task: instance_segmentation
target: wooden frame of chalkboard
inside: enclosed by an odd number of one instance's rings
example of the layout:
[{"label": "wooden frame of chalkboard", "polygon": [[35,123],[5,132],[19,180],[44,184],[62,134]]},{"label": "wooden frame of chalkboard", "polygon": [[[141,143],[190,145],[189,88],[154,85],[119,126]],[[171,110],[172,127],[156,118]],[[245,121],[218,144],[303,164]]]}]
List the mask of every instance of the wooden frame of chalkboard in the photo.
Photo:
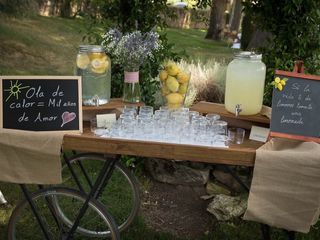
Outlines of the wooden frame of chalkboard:
[{"label": "wooden frame of chalkboard", "polygon": [[0,76],[0,129],[53,132],[52,131],[75,133],[82,133],[83,129],[82,118],[82,94],[81,77],[77,76]]},{"label": "wooden frame of chalkboard", "polygon": [[304,141],[312,141],[320,143],[320,76],[311,75],[295,72],[289,72],[280,70],[276,70],[275,74],[275,78],[278,77],[282,80],[283,79],[287,80],[281,91],[276,88],[273,91],[271,124],[270,129],[270,137],[277,137],[301,140]]}]

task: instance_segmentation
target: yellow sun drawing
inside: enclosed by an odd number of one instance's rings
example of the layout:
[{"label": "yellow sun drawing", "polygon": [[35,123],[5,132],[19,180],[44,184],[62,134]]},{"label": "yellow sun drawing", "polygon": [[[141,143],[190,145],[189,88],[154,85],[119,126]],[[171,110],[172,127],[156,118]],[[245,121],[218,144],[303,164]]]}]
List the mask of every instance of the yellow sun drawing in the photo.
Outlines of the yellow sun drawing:
[{"label": "yellow sun drawing", "polygon": [[10,80],[10,88],[8,89],[4,89],[4,91],[10,92],[9,96],[6,98],[5,102],[7,102],[9,100],[11,96],[16,97],[17,101],[19,97],[19,93],[20,94],[22,89],[29,88],[29,86],[22,86],[22,83],[19,84],[17,79],[13,85],[13,81]]}]

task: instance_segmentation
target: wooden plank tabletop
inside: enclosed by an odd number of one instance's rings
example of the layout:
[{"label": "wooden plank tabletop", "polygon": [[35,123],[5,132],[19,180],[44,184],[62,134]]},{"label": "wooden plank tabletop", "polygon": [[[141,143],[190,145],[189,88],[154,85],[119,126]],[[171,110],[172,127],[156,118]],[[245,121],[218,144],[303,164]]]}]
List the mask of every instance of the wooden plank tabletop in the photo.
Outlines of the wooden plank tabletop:
[{"label": "wooden plank tabletop", "polygon": [[118,154],[147,157],[154,157],[167,159],[184,160],[199,162],[222,164],[245,166],[253,166],[254,164],[256,149],[260,147],[263,143],[250,140],[247,137],[242,145],[233,145],[228,148],[219,148],[200,146],[181,144],[164,143],[144,141],[119,139],[103,138],[94,136],[86,126],[82,135],[64,135],[63,148],[65,150],[74,150],[86,152],[92,152],[110,154]]},{"label": "wooden plank tabletop", "polygon": [[242,120],[260,123],[268,124],[270,123],[270,119],[269,119],[265,116],[260,114],[252,115],[240,115],[237,117],[233,114],[227,111],[224,106],[223,104],[219,104],[215,103],[201,101],[191,107],[192,110],[197,111],[201,113],[217,113],[223,117],[234,118]]},{"label": "wooden plank tabletop", "polygon": [[223,104],[219,104],[215,103],[201,101],[191,107],[190,110],[197,111],[203,114],[211,113],[215,113],[220,115],[222,120],[224,120],[228,122],[228,126],[239,127],[244,128],[248,130],[250,130],[253,125],[263,127],[269,128],[270,120],[269,118],[264,115],[260,114],[252,115],[245,116],[247,115],[241,115],[237,117],[233,114],[227,111],[224,106]]}]

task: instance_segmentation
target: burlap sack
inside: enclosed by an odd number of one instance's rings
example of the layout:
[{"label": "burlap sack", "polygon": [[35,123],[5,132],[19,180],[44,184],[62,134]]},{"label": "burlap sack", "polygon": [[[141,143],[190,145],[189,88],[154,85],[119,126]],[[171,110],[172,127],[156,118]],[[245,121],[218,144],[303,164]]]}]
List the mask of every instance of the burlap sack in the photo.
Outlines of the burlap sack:
[{"label": "burlap sack", "polygon": [[245,220],[251,220],[267,224],[273,226],[289,230],[306,233],[310,230],[310,226],[316,223],[319,217],[320,195],[320,144],[312,142],[305,142],[283,139],[273,139],[257,150],[256,158],[252,183],[248,201],[248,207],[244,217]]},{"label": "burlap sack", "polygon": [[60,153],[63,137],[63,133],[51,132],[44,132],[20,131],[13,130],[0,130],[0,181],[16,183],[37,184],[57,184],[62,182],[61,173],[61,168]]}]

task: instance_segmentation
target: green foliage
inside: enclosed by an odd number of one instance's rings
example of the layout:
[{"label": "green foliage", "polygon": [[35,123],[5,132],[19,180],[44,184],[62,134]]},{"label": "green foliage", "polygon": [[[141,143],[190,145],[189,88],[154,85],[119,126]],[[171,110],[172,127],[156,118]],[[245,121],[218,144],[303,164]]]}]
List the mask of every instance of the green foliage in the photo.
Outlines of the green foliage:
[{"label": "green foliage", "polygon": [[281,1],[273,0],[266,1],[260,0],[244,0],[245,13],[251,16],[259,29],[270,32],[273,36],[267,47],[260,49],[264,55],[263,60],[267,67],[267,74],[264,103],[271,106],[272,88],[271,83],[273,79],[275,69],[279,69],[283,70],[292,71],[295,60],[303,60],[305,63],[305,69],[307,73],[314,74],[320,74],[320,12],[319,8],[320,0],[285,0]]},{"label": "green foliage", "polygon": [[[115,27],[124,33],[139,30],[142,32],[146,32],[166,27],[166,19],[173,17],[173,14],[167,5],[165,0],[154,1],[154,0],[119,0],[95,1],[95,2],[94,14],[89,15],[91,24],[88,27],[88,31],[87,40],[96,44],[101,44],[102,39],[101,36],[102,33],[101,28],[102,25],[105,32],[110,26]],[[162,42],[163,48],[160,53],[159,51],[153,60],[149,60],[139,69],[140,73],[140,78],[141,98],[144,103],[148,105],[155,105],[155,99],[154,95],[159,89],[159,82],[152,79],[156,77],[161,66],[166,59],[171,59],[176,60],[180,59],[179,54],[173,51],[173,44],[169,44],[165,33],[160,36]],[[111,97],[121,97],[122,95],[124,72],[123,66],[112,64],[112,84]],[[100,16],[103,18],[98,18],[94,16]],[[100,24],[100,28],[96,26]]]},{"label": "green foliage", "polygon": [[138,30],[145,32],[152,30],[155,27],[160,27],[162,28],[166,26],[166,19],[173,17],[172,12],[166,3],[166,0],[156,0],[158,1],[150,0],[111,0],[107,1],[101,1],[101,15],[103,18],[112,20],[122,32],[128,32]]}]

